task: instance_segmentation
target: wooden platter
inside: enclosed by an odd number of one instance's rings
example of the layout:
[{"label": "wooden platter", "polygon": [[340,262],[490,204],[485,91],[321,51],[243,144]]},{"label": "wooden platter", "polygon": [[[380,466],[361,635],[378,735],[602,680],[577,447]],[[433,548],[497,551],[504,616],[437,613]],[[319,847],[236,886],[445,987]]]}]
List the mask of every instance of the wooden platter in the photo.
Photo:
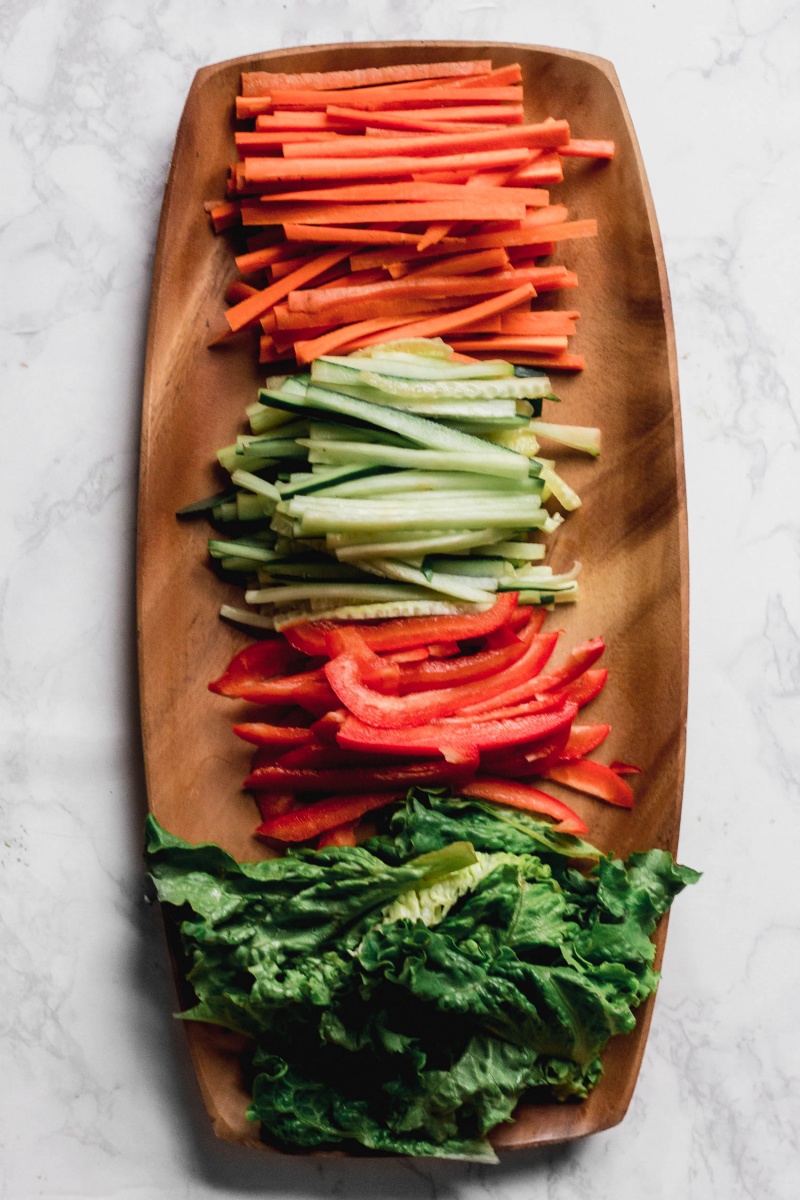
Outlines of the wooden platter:
[{"label": "wooden platter", "polygon": [[[505,43],[393,42],[305,47],[236,59],[202,69],[194,78],[180,123],[162,210],[153,282],[143,404],[138,543],[138,619],[141,713],[149,806],[166,829],[191,841],[216,841],[242,861],[268,853],[251,835],[257,817],[251,798],[239,790],[251,753],[230,731],[239,703],[211,695],[205,688],[248,638],[216,618],[219,604],[236,596],[206,566],[206,525],[177,523],[174,511],[222,485],[213,465],[215,448],[232,441],[259,380],[254,346],[244,338],[210,352],[207,331],[218,322],[225,287],[236,271],[224,237],[213,237],[202,201],[223,194],[226,165],[234,159],[231,110],[242,70],[313,71],[478,57],[523,65],[527,120],[566,117],[576,137],[614,138],[619,149],[613,163],[568,162],[565,182],[553,192],[575,218],[598,217],[601,237],[591,244],[567,243],[556,259],[579,272],[580,288],[560,304],[582,311],[577,349],[589,364],[580,376],[555,380],[563,405],[556,420],[603,427],[601,460],[564,463],[564,474],[585,501],[555,538],[551,561],[558,570],[582,561],[581,602],[547,619],[566,630],[565,646],[599,633],[606,639],[610,684],[592,708],[592,720],[612,723],[608,754],[643,766],[633,813],[571,796],[569,801],[589,820],[592,841],[621,855],[656,845],[676,852],[683,780],[688,660],[688,586],[685,500],[676,359],[667,282],[655,214],[634,132],[613,67],[602,59],[565,51]],[[604,1054],[605,1076],[590,1098],[581,1104],[524,1105],[491,1139],[498,1149],[567,1141],[618,1124],[634,1090],[652,1012],[652,1000],[641,1008],[634,1034],[613,1039]],[[188,1025],[187,1032],[202,1092],[216,1133],[229,1140],[264,1147],[245,1115],[246,1096],[238,1073],[238,1039],[211,1027]],[[659,961],[666,937],[666,921],[657,932]]]}]

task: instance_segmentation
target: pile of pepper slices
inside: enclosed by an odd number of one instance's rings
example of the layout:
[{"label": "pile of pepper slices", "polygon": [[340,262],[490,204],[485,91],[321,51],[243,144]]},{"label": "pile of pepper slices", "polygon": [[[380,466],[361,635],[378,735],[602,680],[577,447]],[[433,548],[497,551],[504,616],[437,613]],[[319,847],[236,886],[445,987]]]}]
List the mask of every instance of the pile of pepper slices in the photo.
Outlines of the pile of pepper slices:
[{"label": "pile of pepper slices", "polygon": [[600,637],[575,647],[558,668],[547,670],[560,632],[542,632],[544,610],[518,606],[516,593],[506,593],[485,613],[411,618],[368,625],[319,622],[293,625],[282,636],[254,643],[235,656],[222,676],[209,685],[210,691],[276,710],[272,720],[237,724],[235,734],[257,747],[244,787],[256,793],[262,820],[256,835],[282,843],[313,842],[319,845],[356,845],[360,818],[403,797],[410,786],[450,785],[462,795],[478,796],[554,818],[561,833],[586,834],[587,824],[566,804],[525,781],[535,777],[549,779],[621,807],[631,808],[634,794],[622,776],[639,769],[616,761],[608,766],[586,758],[609,734],[608,724],[575,725],[578,711],[602,691],[609,672],[595,666],[605,647]]}]

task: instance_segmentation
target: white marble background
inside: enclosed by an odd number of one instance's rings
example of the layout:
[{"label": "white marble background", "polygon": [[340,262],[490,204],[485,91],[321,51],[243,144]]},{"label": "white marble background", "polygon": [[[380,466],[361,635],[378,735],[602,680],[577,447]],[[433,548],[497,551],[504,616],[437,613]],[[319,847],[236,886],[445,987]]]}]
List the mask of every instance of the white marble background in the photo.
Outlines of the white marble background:
[{"label": "white marble background", "polygon": [[[2,0],[0,7],[0,713],[2,823],[0,1017],[0,1196],[9,1200],[89,1197],[161,1200],[195,1197],[408,1197],[576,1200],[794,1200],[800,1192],[799,910],[800,776],[800,412],[798,405],[798,187],[800,180],[799,10],[778,0],[406,0],[127,0]],[[133,543],[140,392],[151,261],[168,158],[183,100],[196,68],[234,55],[299,43],[390,38],[514,39],[603,54],[615,63],[640,137],[661,223],[672,285],[681,369],[692,562],[692,675],[682,859],[706,871],[703,884],[676,906],[652,1032],[633,1106],[623,1126],[572,1147],[508,1158],[500,1167],[282,1160],[237,1151],[213,1141],[191,1077],[181,1031],[169,1018],[173,1000],[158,916],[144,905],[138,860],[142,801],[133,654]]]}]

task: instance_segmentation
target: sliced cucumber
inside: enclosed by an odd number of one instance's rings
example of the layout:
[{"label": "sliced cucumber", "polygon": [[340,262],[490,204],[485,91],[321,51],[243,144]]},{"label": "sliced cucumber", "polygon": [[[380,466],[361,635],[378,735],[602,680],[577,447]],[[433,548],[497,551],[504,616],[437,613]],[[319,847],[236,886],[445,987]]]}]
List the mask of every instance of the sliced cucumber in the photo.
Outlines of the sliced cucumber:
[{"label": "sliced cucumber", "polygon": [[532,422],[530,426],[531,431],[534,435],[548,438],[566,446],[583,451],[595,457],[600,454],[601,433],[599,428],[562,425],[542,422],[537,420]]},{"label": "sliced cucumber", "polygon": [[[519,479],[529,475],[527,461],[518,457],[506,460],[477,452],[466,453],[462,451],[452,452],[424,449],[411,449],[353,442],[315,442],[308,439],[299,439],[300,443],[308,448],[310,462],[327,465],[343,465],[347,463],[359,463],[407,468],[428,468],[432,470],[461,472],[468,471],[502,478]],[[521,460],[525,465],[525,474],[521,475],[518,464]]]},{"label": "sliced cucumber", "polygon": [[550,386],[548,378],[517,379],[510,371],[505,378],[480,379],[457,376],[435,380],[431,377],[391,378],[372,369],[361,372],[361,381],[364,385],[378,389],[388,395],[415,400],[426,398],[432,400],[470,401],[527,400],[544,398],[550,394]]},{"label": "sliced cucumber", "polygon": [[232,482],[236,485],[276,503],[281,499],[281,494],[274,485],[256,475],[243,470],[234,470],[231,476]]},{"label": "sliced cucumber", "polygon": [[190,519],[197,516],[210,513],[217,509],[235,502],[236,490],[229,489],[209,496],[185,506],[176,512],[176,517],[180,519]]},{"label": "sliced cucumber", "polygon": [[398,379],[428,381],[487,380],[503,377],[513,377],[514,369],[512,364],[500,360],[469,363],[454,363],[450,361],[427,359],[417,355],[389,356],[374,355],[367,360],[354,359],[350,357],[324,356],[312,364],[311,377],[314,382],[368,383],[372,386],[380,386],[362,378],[366,374],[376,375],[384,379]]},{"label": "sliced cucumber", "polygon": [[385,471],[383,467],[354,465],[343,467],[337,467],[330,470],[302,476],[291,482],[276,485],[282,498],[289,498],[295,495],[314,493],[323,490],[328,492],[342,486],[350,486],[357,481],[367,482],[376,476],[384,477]]},{"label": "sliced cucumber", "polygon": [[350,602],[366,601],[381,602],[396,600],[411,600],[425,597],[424,589],[400,585],[384,584],[332,583],[319,584],[309,583],[248,590],[245,594],[245,599],[248,604],[281,605],[295,601],[322,598],[326,601],[339,599]]},{"label": "sliced cucumber", "polygon": [[364,570],[384,577],[419,586],[441,594],[476,603],[491,602],[494,581],[483,581],[490,584],[490,588],[482,588],[469,581],[433,572],[429,574],[405,562],[382,558],[375,558],[363,561]]},{"label": "sliced cucumber", "polygon": [[220,609],[220,616],[236,623],[256,628],[272,630],[275,626],[272,618],[253,611],[223,604]]}]

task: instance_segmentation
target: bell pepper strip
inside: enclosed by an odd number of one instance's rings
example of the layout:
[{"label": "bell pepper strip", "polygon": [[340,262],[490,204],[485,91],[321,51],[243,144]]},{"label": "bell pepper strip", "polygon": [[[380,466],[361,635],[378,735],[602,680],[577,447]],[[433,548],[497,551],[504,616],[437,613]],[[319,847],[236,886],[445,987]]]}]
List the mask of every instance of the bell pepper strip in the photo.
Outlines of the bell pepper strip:
[{"label": "bell pepper strip", "polygon": [[234,656],[222,676],[208,684],[208,689],[217,694],[236,697],[240,695],[238,688],[243,684],[248,684],[285,674],[288,668],[299,662],[299,657],[292,647],[283,639],[272,638],[250,644]]},{"label": "bell pepper strip", "polygon": [[295,802],[294,796],[288,793],[284,794],[277,793],[273,794],[259,794],[256,800],[262,822],[274,818],[291,810]]},{"label": "bell pepper strip", "polygon": [[468,760],[457,764],[447,762],[440,759],[401,766],[324,768],[288,768],[273,766],[255,769],[244,782],[244,789],[271,792],[320,792],[335,793],[342,790],[356,792],[385,791],[402,788],[403,793],[412,786],[430,786],[442,784],[457,784],[463,782],[474,773],[478,762],[477,751],[473,751]]},{"label": "bell pepper strip", "polygon": [[582,707],[595,698],[604,688],[608,675],[608,668],[599,668],[586,671],[579,679],[554,693],[563,699],[571,701]]},{"label": "bell pepper strip", "polygon": [[427,647],[429,658],[440,659],[445,659],[453,657],[460,653],[460,648],[458,642],[454,641],[442,641],[444,642],[433,643]]},{"label": "bell pepper strip", "polygon": [[584,760],[554,765],[542,773],[544,777],[595,797],[617,806],[629,809],[633,807],[634,795],[629,785],[615,772],[603,764],[590,760]]},{"label": "bell pepper strip", "polygon": [[356,821],[350,821],[327,831],[319,837],[316,848],[320,850],[329,847],[339,847],[346,846],[353,847],[357,845],[357,840],[355,834]]},{"label": "bell pepper strip", "polygon": [[[284,768],[307,768],[322,769],[344,767],[386,767],[386,759],[377,754],[370,755],[358,752],[344,750],[335,744],[316,744],[297,747],[282,754],[269,764],[263,764]],[[402,765],[398,762],[392,765]]]},{"label": "bell pepper strip", "polygon": [[605,648],[602,638],[595,638],[574,648],[563,665],[548,675],[539,677],[537,681],[537,692],[542,693],[558,689],[563,687],[577,679],[599,659]]},{"label": "bell pepper strip", "polygon": [[553,696],[547,696],[508,706],[503,705],[480,714],[453,715],[435,720],[433,724],[440,724],[446,727],[453,725],[473,727],[477,723],[521,717],[539,713],[555,711],[563,706],[563,701]]},{"label": "bell pepper strip", "polygon": [[473,682],[400,696],[384,696],[361,682],[359,660],[351,653],[340,654],[323,668],[331,688],[352,714],[369,724],[384,728],[392,728],[419,725],[438,717],[444,717],[459,711],[466,705],[478,703],[480,698],[491,700],[535,675],[540,668],[542,649],[539,637],[535,637],[520,658],[509,667],[489,677]]},{"label": "bell pepper strip", "polygon": [[333,658],[341,654],[349,654],[358,662],[361,678],[364,683],[384,693],[396,695],[401,678],[401,670],[400,666],[378,656],[369,646],[357,628],[351,625],[346,625],[330,631],[325,637],[329,655]]},{"label": "bell pepper strip", "polygon": [[580,759],[594,750],[604,741],[610,731],[610,724],[597,724],[581,726],[573,725],[569,738],[561,756],[565,760],[575,760]]},{"label": "bell pepper strip", "polygon": [[323,668],[310,672],[240,685],[237,694],[240,698],[256,703],[267,705],[296,704],[311,711],[317,711],[321,713],[338,706],[338,700],[327,684]]},{"label": "bell pepper strip", "polygon": [[[536,654],[535,667],[530,675],[515,686],[503,690],[502,697],[504,708],[534,699],[538,690],[535,682],[541,677],[539,673],[549,660],[556,646],[560,631],[554,631],[546,634],[537,634],[531,642],[531,648]],[[496,700],[484,693],[482,697],[471,704],[465,705],[462,710],[463,714],[478,717],[489,712],[497,706]]]},{"label": "bell pepper strip", "polygon": [[351,795],[347,794],[335,795],[325,800],[265,820],[255,831],[257,836],[295,843],[307,841],[329,830],[333,830],[347,823],[354,822],[367,812],[375,810],[402,798],[404,792],[395,790],[386,792]]},{"label": "bell pepper strip", "polygon": [[480,798],[526,811],[553,817],[557,822],[555,828],[560,832],[582,835],[588,832],[587,824],[568,806],[549,794],[529,785],[509,782],[505,780],[479,778],[459,789],[461,796]]},{"label": "bell pepper strip", "polygon": [[[431,656],[428,647],[418,647],[389,653],[385,657],[386,661],[400,663],[420,662],[426,660]],[[458,653],[457,645],[454,653]]]},{"label": "bell pepper strip", "polygon": [[388,729],[371,726],[352,716],[347,717],[337,737],[339,745],[344,748],[393,754],[412,754],[439,753],[452,765],[475,763],[479,753],[534,742],[550,735],[562,728],[569,728],[577,712],[575,704],[567,704],[553,711],[515,718],[460,725],[440,723],[423,725],[417,727]]},{"label": "bell pepper strip", "polygon": [[570,730],[567,725],[553,735],[538,742],[517,747],[513,751],[489,752],[481,754],[481,770],[489,774],[512,778],[525,778],[538,774],[552,763],[557,762],[568,740]]},{"label": "bell pepper strip", "polygon": [[[491,608],[479,613],[453,616],[414,617],[385,621],[359,631],[367,645],[376,652],[401,650],[443,641],[453,642],[483,636],[509,622],[517,606],[517,593],[502,593]],[[339,626],[329,621],[300,623],[285,629],[285,637],[295,648],[312,655],[327,654],[326,634]]]},{"label": "bell pepper strip", "polygon": [[608,767],[618,775],[637,774],[641,774],[642,768],[634,765],[625,763],[615,759]]},{"label": "bell pepper strip", "polygon": [[336,744],[336,736],[348,714],[344,708],[332,708],[316,721],[311,727],[313,733],[320,742],[327,744]]},{"label": "bell pepper strip", "polygon": [[245,741],[255,745],[282,748],[298,747],[307,745],[315,741],[313,732],[307,728],[283,726],[257,722],[248,722],[234,725],[233,732],[239,737]]},{"label": "bell pepper strip", "polygon": [[510,666],[523,656],[531,638],[524,640],[512,634],[513,641],[507,646],[488,650],[469,656],[428,661],[422,664],[405,668],[400,675],[398,694],[403,696],[415,691],[424,691],[482,680]]}]

